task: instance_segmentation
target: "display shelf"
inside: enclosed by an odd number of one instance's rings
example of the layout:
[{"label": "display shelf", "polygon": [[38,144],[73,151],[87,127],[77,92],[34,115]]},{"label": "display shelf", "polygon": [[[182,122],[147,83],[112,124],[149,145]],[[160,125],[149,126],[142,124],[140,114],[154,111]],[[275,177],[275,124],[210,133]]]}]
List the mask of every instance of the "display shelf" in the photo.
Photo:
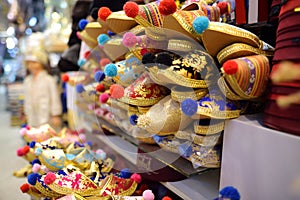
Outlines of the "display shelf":
[{"label": "display shelf", "polygon": [[300,199],[300,188],[299,184],[300,176],[300,161],[299,157],[300,147],[300,137],[267,128],[260,124],[261,115],[250,115],[248,116],[242,116],[238,119],[227,121],[225,127],[223,149],[222,157],[221,178],[220,188],[231,185],[237,188],[244,200],[261,199],[270,199],[274,200],[291,199]]}]

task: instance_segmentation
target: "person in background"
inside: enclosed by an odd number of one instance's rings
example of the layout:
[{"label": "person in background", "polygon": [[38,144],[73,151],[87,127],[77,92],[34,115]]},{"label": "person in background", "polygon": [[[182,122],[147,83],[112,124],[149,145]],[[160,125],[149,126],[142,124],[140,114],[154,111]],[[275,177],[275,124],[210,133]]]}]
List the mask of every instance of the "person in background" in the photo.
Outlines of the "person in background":
[{"label": "person in background", "polygon": [[60,98],[60,94],[57,87],[56,80],[52,76],[48,74],[47,70],[48,62],[49,64],[47,53],[40,49],[36,49],[26,53],[24,60],[25,61],[25,65],[29,73],[29,75],[25,78],[24,83],[24,111],[27,118],[27,122],[29,126],[33,127],[37,127],[44,124],[48,123],[54,128],[58,129],[61,125],[61,121],[62,107]]}]

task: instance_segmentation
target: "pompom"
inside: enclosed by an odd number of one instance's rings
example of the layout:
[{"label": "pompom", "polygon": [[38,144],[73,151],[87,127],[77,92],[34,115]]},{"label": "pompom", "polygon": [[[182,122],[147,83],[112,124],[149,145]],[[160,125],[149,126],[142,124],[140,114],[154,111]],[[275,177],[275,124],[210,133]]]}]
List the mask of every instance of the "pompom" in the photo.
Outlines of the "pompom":
[{"label": "pompom", "polygon": [[52,172],[48,172],[44,178],[44,183],[47,185],[52,184],[56,179],[56,175]]},{"label": "pompom", "polygon": [[45,173],[49,172],[50,170],[45,166],[43,165],[42,164],[40,169]]},{"label": "pompom", "polygon": [[40,170],[41,166],[40,164],[36,163],[35,163],[32,168],[32,170],[35,174],[36,173]]},{"label": "pompom", "polygon": [[130,123],[134,126],[137,125],[138,116],[135,114],[133,115],[131,115],[129,121],[130,119]]},{"label": "pompom", "polygon": [[103,150],[99,149],[96,151],[96,153],[97,155],[100,160],[105,160],[106,158],[106,154]]},{"label": "pompom", "polygon": [[198,105],[197,102],[189,98],[185,100],[184,100],[181,105],[181,109],[184,114],[188,116],[192,116],[196,113],[198,109]]},{"label": "pompom", "polygon": [[83,85],[82,84],[78,84],[77,86],[76,84],[76,92],[79,93],[83,93],[85,90]]},{"label": "pompom", "polygon": [[135,173],[131,175],[130,179],[134,180],[136,183],[140,183],[142,180],[142,178],[140,174]]},{"label": "pompom", "polygon": [[142,63],[145,64],[150,64],[155,63],[155,59],[156,59],[155,55],[153,53],[149,52],[150,53],[145,53],[142,58]]},{"label": "pompom", "polygon": [[128,17],[134,18],[138,15],[139,11],[139,7],[138,4],[137,4],[134,2],[127,2],[123,7],[123,9],[125,13]]},{"label": "pompom", "polygon": [[92,148],[92,144],[93,145],[92,141],[87,141],[86,144]]},{"label": "pompom", "polygon": [[237,73],[238,69],[238,63],[235,61],[233,60],[229,60],[225,62],[222,67],[225,73],[229,75],[233,75]]},{"label": "pompom", "polygon": [[240,195],[237,189],[231,186],[226,186],[228,187],[223,188],[220,192],[221,197],[226,199],[235,200],[240,200]]},{"label": "pompom", "polygon": [[91,53],[91,51],[85,51],[83,56],[86,60],[88,58]]},{"label": "pompom", "polygon": [[107,58],[102,58],[100,61],[100,66],[102,67],[104,67],[108,64],[112,62]]},{"label": "pompom", "polygon": [[104,93],[100,95],[99,98],[100,103],[106,103],[108,100],[110,96],[106,93]]},{"label": "pompom", "polygon": [[110,14],[111,16],[112,11],[107,7],[101,7],[98,11],[98,16],[101,20],[106,21],[107,18]]},{"label": "pompom", "polygon": [[106,34],[100,34],[97,38],[98,44],[102,46],[110,40],[110,37]]},{"label": "pompom", "polygon": [[92,111],[93,110],[95,109],[95,105],[93,104],[89,104],[88,107],[88,109]]},{"label": "pompom", "polygon": [[144,191],[142,197],[143,195],[144,200],[154,200],[155,197],[152,191],[150,190],[146,190]]},{"label": "pompom", "polygon": [[26,128],[27,124],[25,123],[24,122],[21,126],[21,128]]},{"label": "pompom", "polygon": [[137,38],[133,33],[129,32],[128,32],[124,34],[123,37],[122,42],[125,47],[130,48],[137,44]]},{"label": "pompom", "polygon": [[84,19],[81,19],[78,24],[78,26],[80,30],[84,30],[84,29],[88,23],[88,20]]},{"label": "pompom", "polygon": [[124,179],[130,178],[132,174],[128,168],[125,168],[120,171],[120,177],[122,178],[126,178]]},{"label": "pompom", "polygon": [[30,185],[35,185],[37,180],[40,176],[38,173],[32,173],[27,176],[27,180]]},{"label": "pompom", "polygon": [[229,10],[228,9],[228,2],[224,1],[223,2],[219,2],[217,5],[218,8],[219,6],[220,12],[221,15],[226,14],[227,14]]},{"label": "pompom", "polygon": [[28,146],[24,146],[22,150],[23,151],[23,155],[25,155],[30,151],[30,147]]},{"label": "pompom", "polygon": [[186,158],[188,158],[192,155],[193,151],[192,147],[189,145],[185,143],[181,144],[178,148],[178,152],[179,150],[180,155]]},{"label": "pompom", "polygon": [[77,38],[81,40],[82,38],[81,39],[81,35],[80,31],[77,31],[76,34]]},{"label": "pompom", "polygon": [[27,193],[30,189],[30,185],[27,183],[24,184],[20,186],[20,191],[21,189],[22,193]]},{"label": "pompom", "polygon": [[104,71],[105,75],[109,77],[113,77],[117,76],[118,72],[117,66],[115,64],[111,63],[109,64],[107,64],[104,69]]},{"label": "pompom", "polygon": [[163,52],[158,54],[157,53],[156,59],[156,63],[159,63],[160,64],[159,67],[160,68],[164,69],[172,65],[173,59],[169,53]]},{"label": "pompom", "polygon": [[20,157],[24,155],[23,150],[23,148],[21,148],[17,149],[16,153],[17,151],[17,156],[19,156]]},{"label": "pompom", "polygon": [[105,76],[104,72],[100,71],[98,71],[94,74],[94,78],[96,82],[100,82],[104,80],[105,78]]},{"label": "pompom", "polygon": [[68,82],[69,80],[69,75],[67,74],[63,74],[61,77],[62,81],[64,82]]},{"label": "pompom", "polygon": [[30,127],[30,126],[27,125],[26,128],[28,130],[32,129]]},{"label": "pompom", "polygon": [[36,143],[37,142],[34,141],[30,142],[29,146],[30,148],[34,148],[36,144]]},{"label": "pompom", "polygon": [[37,156],[41,155],[42,151],[42,149],[40,148],[36,148],[35,151],[35,155]]},{"label": "pompom", "polygon": [[105,90],[105,86],[102,84],[98,84],[96,87],[96,91],[99,92],[104,92]]},{"label": "pompom", "polygon": [[110,36],[113,36],[117,34],[111,31],[109,31],[106,33]]},{"label": "pompom", "polygon": [[92,9],[90,13],[90,15],[96,22],[98,18],[98,13],[99,7],[96,7],[92,8]]},{"label": "pompom", "polygon": [[209,19],[205,16],[200,16],[196,18],[195,19],[193,22],[193,27],[195,31],[199,34],[202,34],[209,26]]},{"label": "pompom", "polygon": [[171,200],[173,199],[168,196],[166,196],[161,199],[163,200]]},{"label": "pompom", "polygon": [[86,135],[84,134],[79,134],[79,136],[78,136],[80,140],[82,143],[86,142]]},{"label": "pompom", "polygon": [[27,129],[25,128],[21,128],[19,132],[21,136],[22,136],[26,135],[27,131]]},{"label": "pompom", "polygon": [[123,97],[124,95],[124,90],[123,86],[122,86],[118,84],[113,84],[115,85],[111,85],[110,88],[110,94],[112,98],[118,99]]},{"label": "pompom", "polygon": [[176,12],[177,8],[177,6],[174,0],[162,0],[159,5],[159,10],[161,14],[166,16],[169,15],[174,14],[172,13]]},{"label": "pompom", "polygon": [[86,60],[83,58],[82,58],[78,60],[77,64],[80,68],[81,67],[86,63]]},{"label": "pompom", "polygon": [[148,54],[148,52],[147,48],[142,48],[144,49],[141,49],[140,53],[143,57],[147,52]]},{"label": "pompom", "polygon": [[32,165],[36,164],[40,164],[41,166],[41,163],[39,159],[34,159],[31,163]]}]

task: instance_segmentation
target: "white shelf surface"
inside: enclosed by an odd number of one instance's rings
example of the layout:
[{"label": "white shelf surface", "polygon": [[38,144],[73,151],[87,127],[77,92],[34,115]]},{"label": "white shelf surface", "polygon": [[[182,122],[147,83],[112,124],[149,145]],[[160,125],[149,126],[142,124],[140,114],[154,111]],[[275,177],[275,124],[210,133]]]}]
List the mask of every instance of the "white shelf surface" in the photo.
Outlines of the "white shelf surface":
[{"label": "white shelf surface", "polygon": [[[185,200],[209,200],[213,199],[218,196],[219,182],[219,170],[212,170],[214,171],[209,171],[202,174],[192,176],[184,180],[175,182],[161,182],[163,185]],[[97,138],[106,144],[111,148],[117,152],[123,152],[119,154],[121,155],[133,164],[136,165],[137,161],[136,154],[137,150],[136,146],[132,144],[118,136],[110,136],[98,135]]]},{"label": "white shelf surface", "polygon": [[225,127],[222,160],[220,188],[230,185],[236,187],[239,191],[243,200],[264,199],[280,200],[285,199],[300,199],[300,137],[281,132],[264,127],[257,121],[261,117],[257,115],[251,115],[249,116],[242,116],[237,119],[227,121]]}]

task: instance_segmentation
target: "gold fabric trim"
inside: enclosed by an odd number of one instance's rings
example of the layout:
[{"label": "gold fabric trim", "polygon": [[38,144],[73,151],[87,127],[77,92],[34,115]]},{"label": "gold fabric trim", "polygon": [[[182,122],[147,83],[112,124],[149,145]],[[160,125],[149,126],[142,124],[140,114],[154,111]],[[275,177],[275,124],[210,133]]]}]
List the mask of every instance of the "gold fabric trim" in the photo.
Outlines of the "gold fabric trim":
[{"label": "gold fabric trim", "polygon": [[121,102],[137,106],[151,106],[155,104],[163,98],[165,97],[164,96],[154,99],[132,99],[127,97],[123,97],[118,100],[121,101]]},{"label": "gold fabric trim", "polygon": [[158,28],[154,26],[155,27],[149,27],[145,28],[145,34],[150,38],[153,40],[160,41],[165,41],[167,38],[166,34],[164,29],[160,28]]},{"label": "gold fabric trim", "polygon": [[155,140],[151,137],[139,137],[135,136],[135,138],[144,143],[149,144],[156,144]]},{"label": "gold fabric trim", "polygon": [[[238,118],[240,115],[241,110],[235,110],[233,111],[229,110],[225,111],[215,110],[211,110],[210,108],[206,108],[204,107],[198,106],[197,115],[200,116],[208,117],[212,118],[221,119],[229,119]],[[194,120],[195,119],[199,119],[199,117],[197,118],[197,116],[193,116]]]},{"label": "gold fabric trim", "polygon": [[176,90],[176,86],[171,89],[171,98],[176,101],[181,102],[188,98],[190,98],[194,100],[198,100],[205,96],[208,92],[208,90],[206,89],[200,89],[192,91],[180,91]]},{"label": "gold fabric trim", "polygon": [[148,112],[151,107],[140,107],[139,105],[138,110],[139,112],[143,114]]},{"label": "gold fabric trim", "polygon": [[194,125],[194,131],[196,134],[207,135],[212,135],[220,132],[224,130],[225,122],[218,123],[213,125],[206,126],[202,126],[197,123],[199,122],[195,122]]},{"label": "gold fabric trim", "polygon": [[146,19],[145,20],[142,16],[138,15],[134,18],[137,23],[144,27],[151,27],[154,25],[150,24]]},{"label": "gold fabric trim", "polygon": [[249,45],[241,43],[236,43],[226,47],[223,49],[217,54],[217,58],[220,64],[222,65],[225,61],[236,58],[241,57],[253,55],[259,55],[261,54],[267,56],[273,56],[274,52],[270,52],[261,50],[262,49],[255,48]]},{"label": "gold fabric trim", "polygon": [[196,45],[195,45],[191,42],[186,40],[182,40],[170,39],[168,43],[168,50],[173,51],[189,52],[195,49],[196,49]]},{"label": "gold fabric trim", "polygon": [[222,77],[218,80],[218,84],[221,91],[226,97],[227,98],[231,100],[241,100],[244,98],[242,98],[233,92],[230,87],[229,87],[224,79],[224,77]]},{"label": "gold fabric trim", "polygon": [[48,190],[42,186],[42,184],[38,181],[36,181],[36,183],[35,188],[45,196],[47,197],[54,198],[58,198],[62,196],[62,195],[57,193],[53,191]]}]

